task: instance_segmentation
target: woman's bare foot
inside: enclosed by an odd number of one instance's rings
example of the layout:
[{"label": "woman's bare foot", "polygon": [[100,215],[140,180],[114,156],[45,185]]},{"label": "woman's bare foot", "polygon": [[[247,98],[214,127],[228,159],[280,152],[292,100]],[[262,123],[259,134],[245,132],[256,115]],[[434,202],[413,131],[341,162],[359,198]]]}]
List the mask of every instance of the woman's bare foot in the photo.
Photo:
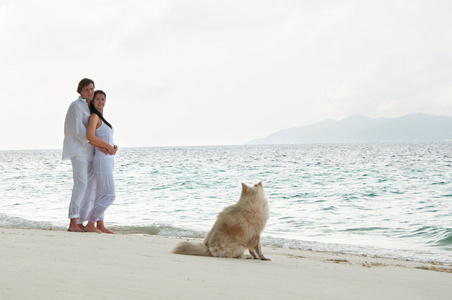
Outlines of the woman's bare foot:
[{"label": "woman's bare foot", "polygon": [[85,232],[89,232],[102,233],[102,231],[95,227],[94,223],[88,222],[88,223],[84,228]]},{"label": "woman's bare foot", "polygon": [[115,233],[111,231],[105,227],[103,221],[98,221],[97,224],[97,229],[101,230],[104,233],[113,234]]},{"label": "woman's bare foot", "polygon": [[113,234],[115,233],[110,230],[104,227],[105,228],[99,229],[104,233]]}]

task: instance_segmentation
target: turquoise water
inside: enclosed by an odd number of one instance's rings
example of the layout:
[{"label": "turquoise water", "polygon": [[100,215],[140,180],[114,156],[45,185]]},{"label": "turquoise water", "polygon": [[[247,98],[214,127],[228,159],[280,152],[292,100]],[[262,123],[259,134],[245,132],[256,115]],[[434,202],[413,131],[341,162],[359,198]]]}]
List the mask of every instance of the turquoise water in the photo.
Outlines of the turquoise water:
[{"label": "turquoise water", "polygon": [[[254,184],[262,180],[270,208],[270,217],[263,235],[263,244],[281,247],[333,251],[436,262],[452,263],[452,142],[436,143],[323,144],[311,145],[262,145],[201,147],[139,148],[119,149],[115,163],[116,202],[107,210],[105,222],[118,232],[175,236],[203,237],[213,224],[219,211],[237,201],[241,190],[240,183]],[[72,186],[72,174],[70,161],[61,161],[61,150],[0,151],[0,226],[12,227],[65,229],[68,223],[67,212]]]}]

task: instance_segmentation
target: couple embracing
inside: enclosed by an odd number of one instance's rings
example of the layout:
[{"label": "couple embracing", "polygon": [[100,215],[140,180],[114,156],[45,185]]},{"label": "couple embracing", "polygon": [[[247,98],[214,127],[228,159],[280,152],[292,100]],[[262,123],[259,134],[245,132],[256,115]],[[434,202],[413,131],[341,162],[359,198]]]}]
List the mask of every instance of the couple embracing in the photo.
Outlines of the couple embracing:
[{"label": "couple embracing", "polygon": [[[68,216],[70,220],[68,231],[81,232],[114,233],[104,226],[104,212],[113,202],[115,198],[115,189],[113,176],[114,156],[117,150],[117,146],[113,144],[113,127],[103,118],[103,112],[106,101],[106,94],[101,90],[95,90],[95,85],[93,80],[85,78],[79,82],[77,91],[80,95],[78,99],[70,104],[65,120],[64,130],[63,159],[71,159],[73,174],[73,187]],[[86,226],[82,224],[87,221]]]}]

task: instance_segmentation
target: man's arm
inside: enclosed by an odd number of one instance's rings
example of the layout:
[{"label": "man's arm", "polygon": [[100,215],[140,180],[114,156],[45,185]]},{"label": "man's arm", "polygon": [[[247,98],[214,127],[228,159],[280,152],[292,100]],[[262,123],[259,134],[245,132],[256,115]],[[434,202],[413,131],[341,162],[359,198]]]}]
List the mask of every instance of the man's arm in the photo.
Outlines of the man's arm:
[{"label": "man's arm", "polygon": [[78,140],[83,144],[89,143],[88,142],[86,135],[86,128],[83,123],[84,113],[80,106],[78,104],[74,103],[69,107],[69,109],[66,118],[66,126],[68,126],[68,130],[70,131],[72,136]]}]

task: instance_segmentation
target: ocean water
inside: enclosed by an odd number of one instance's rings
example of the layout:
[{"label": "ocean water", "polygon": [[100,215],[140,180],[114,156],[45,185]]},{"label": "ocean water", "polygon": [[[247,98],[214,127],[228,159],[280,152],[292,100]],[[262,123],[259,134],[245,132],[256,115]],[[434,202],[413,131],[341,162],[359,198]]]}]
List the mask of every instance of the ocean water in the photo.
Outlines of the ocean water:
[{"label": "ocean water", "polygon": [[[118,151],[115,162],[116,201],[106,212],[105,224],[119,233],[148,234],[202,238],[212,226],[218,213],[226,206],[236,203],[241,193],[240,183],[254,184],[262,181],[270,209],[270,218],[262,235],[262,243],[268,246],[338,252],[452,264],[452,142],[432,143],[319,144],[311,145],[266,145],[187,147],[125,148]],[[32,150],[28,151],[0,151],[0,226],[25,228],[66,229],[68,224],[67,212],[72,186],[72,169],[69,161],[61,161],[61,150]]]}]

